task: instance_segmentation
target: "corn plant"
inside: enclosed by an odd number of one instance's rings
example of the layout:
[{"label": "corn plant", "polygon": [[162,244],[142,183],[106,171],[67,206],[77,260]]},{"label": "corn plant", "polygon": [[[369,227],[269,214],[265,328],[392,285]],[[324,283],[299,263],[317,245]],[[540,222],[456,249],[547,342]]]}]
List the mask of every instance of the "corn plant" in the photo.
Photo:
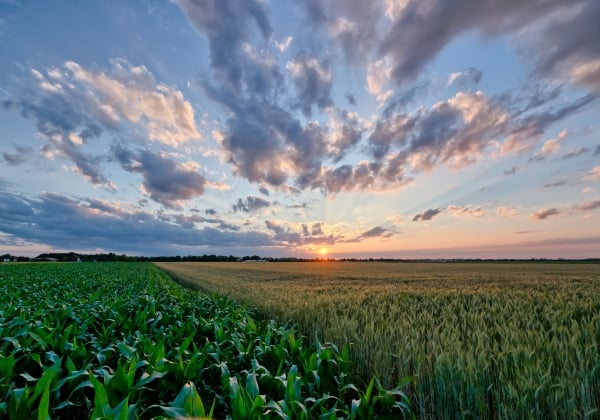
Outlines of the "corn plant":
[{"label": "corn plant", "polygon": [[[141,263],[103,263],[51,264],[3,264],[0,269],[0,419],[36,418],[40,419],[75,418],[112,419],[212,417],[237,419],[280,418],[352,417],[356,411],[356,402],[364,393],[361,387],[350,382],[355,376],[348,361],[348,350],[329,344],[310,345],[290,326],[267,319],[256,320],[252,312],[228,298],[208,295],[178,286],[153,265]],[[401,390],[387,391],[378,383],[376,393],[394,396],[384,405],[372,399],[364,402],[375,416],[411,416],[409,399]]]}]

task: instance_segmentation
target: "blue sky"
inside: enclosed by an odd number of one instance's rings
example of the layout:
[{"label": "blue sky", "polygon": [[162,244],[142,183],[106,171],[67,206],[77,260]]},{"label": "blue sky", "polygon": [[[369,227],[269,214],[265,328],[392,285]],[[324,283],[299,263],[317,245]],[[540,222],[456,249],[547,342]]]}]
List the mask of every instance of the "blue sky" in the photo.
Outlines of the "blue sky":
[{"label": "blue sky", "polygon": [[50,251],[111,252],[150,255],[229,254],[233,255],[367,257],[551,257],[582,258],[600,256],[600,31],[600,3],[594,0],[415,1],[267,0],[53,2],[51,9],[45,2],[0,1],[0,253],[30,255]]}]

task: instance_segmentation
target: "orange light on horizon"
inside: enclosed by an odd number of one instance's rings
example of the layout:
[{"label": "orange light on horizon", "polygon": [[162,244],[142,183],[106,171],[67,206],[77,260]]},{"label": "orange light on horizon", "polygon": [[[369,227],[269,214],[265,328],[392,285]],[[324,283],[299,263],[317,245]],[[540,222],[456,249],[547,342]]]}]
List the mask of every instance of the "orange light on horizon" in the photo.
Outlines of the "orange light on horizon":
[{"label": "orange light on horizon", "polygon": [[321,248],[320,248],[318,252],[319,252],[320,255],[324,256],[330,251],[327,248],[323,247]]}]

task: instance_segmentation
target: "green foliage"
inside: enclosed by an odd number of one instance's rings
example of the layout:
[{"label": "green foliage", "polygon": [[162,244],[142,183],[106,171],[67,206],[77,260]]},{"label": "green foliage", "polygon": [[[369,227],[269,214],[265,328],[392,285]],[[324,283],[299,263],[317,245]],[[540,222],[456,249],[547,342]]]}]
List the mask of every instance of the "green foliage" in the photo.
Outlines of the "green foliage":
[{"label": "green foliage", "polygon": [[[600,265],[556,263],[331,263],[201,264],[159,264],[182,282],[211,292],[224,294],[256,308],[262,316],[282,320],[293,320],[300,331],[312,337],[349,346],[343,359],[351,362],[360,378],[379,377],[384,386],[373,380],[352,396],[350,415],[368,419],[374,411],[403,404],[394,391],[380,391],[386,387],[400,386],[399,392],[409,393],[417,415],[428,418],[548,418],[597,417],[600,401]],[[324,395],[337,387],[327,372],[336,365],[328,362],[327,349],[301,358],[299,366],[311,377],[310,386]]]},{"label": "green foliage", "polygon": [[[0,419],[36,418],[40,419],[75,418],[111,419],[207,417],[242,419],[275,418],[355,417],[355,401],[365,395],[360,386],[348,382],[352,376],[346,347],[340,352],[331,344],[308,347],[293,329],[270,320],[257,321],[249,311],[227,298],[213,297],[180,287],[154,266],[142,263],[101,264],[97,263],[38,264],[0,265]],[[387,391],[376,381],[374,394],[392,397],[383,404],[374,398],[364,402],[366,411],[377,416],[410,416],[409,401],[402,391]]]}]

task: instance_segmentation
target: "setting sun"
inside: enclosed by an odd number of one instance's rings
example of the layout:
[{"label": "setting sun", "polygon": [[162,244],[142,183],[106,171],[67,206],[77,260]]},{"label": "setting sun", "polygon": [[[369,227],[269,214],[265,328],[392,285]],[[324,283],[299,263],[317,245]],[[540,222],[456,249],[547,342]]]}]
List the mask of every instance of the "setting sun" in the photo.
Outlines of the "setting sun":
[{"label": "setting sun", "polygon": [[319,254],[323,256],[327,254],[329,251],[328,249],[323,247],[319,249]]}]

